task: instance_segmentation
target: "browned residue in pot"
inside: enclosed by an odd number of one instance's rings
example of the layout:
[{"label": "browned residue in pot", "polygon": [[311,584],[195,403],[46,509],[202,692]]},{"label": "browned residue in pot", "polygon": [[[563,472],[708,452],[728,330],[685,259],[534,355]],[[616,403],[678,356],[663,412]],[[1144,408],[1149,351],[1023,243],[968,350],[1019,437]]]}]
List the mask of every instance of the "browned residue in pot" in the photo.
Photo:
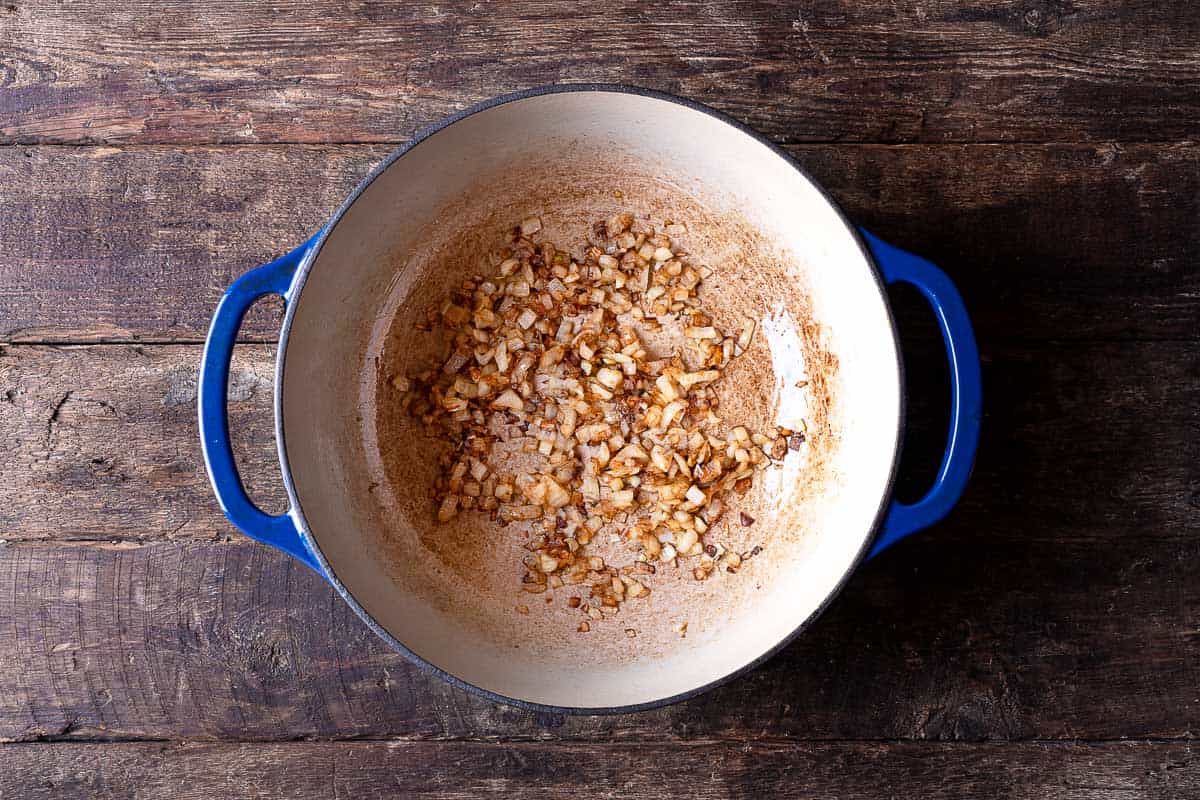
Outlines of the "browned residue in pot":
[{"label": "browned residue in pot", "polygon": [[[395,269],[403,274],[390,305],[395,315],[380,354],[373,410],[377,441],[364,443],[378,463],[376,498],[388,523],[378,545],[396,580],[495,640],[553,656],[622,659],[668,651],[681,645],[681,623],[696,642],[745,614],[757,593],[787,566],[810,523],[804,502],[828,485],[828,458],[838,439],[834,412],[838,361],[826,348],[821,327],[813,318],[801,271],[744,221],[728,213],[716,215],[675,186],[660,180],[625,176],[616,168],[602,175],[579,172],[570,176],[502,176],[490,179],[443,213],[416,254],[398,254]],[[591,621],[587,634],[577,632],[580,613],[569,606],[578,586],[532,596],[519,591],[524,526],[499,527],[480,512],[464,513],[447,524],[436,524],[430,488],[437,474],[437,457],[449,444],[428,438],[420,425],[400,412],[391,377],[412,372],[442,352],[434,334],[414,327],[430,305],[440,303],[463,277],[492,272],[490,254],[505,243],[504,231],[528,215],[542,218],[544,238],[568,247],[587,239],[595,222],[618,210],[628,210],[660,227],[664,220],[684,221],[690,231],[681,239],[693,260],[715,270],[702,286],[702,297],[719,325],[735,330],[741,318],[785,311],[796,322],[807,368],[809,416],[801,454],[805,464],[799,483],[784,499],[774,496],[761,479],[708,538],[740,552],[761,548],[739,571],[697,582],[690,575],[696,559],[681,559],[678,570],[663,564],[645,582],[653,590],[649,598],[626,604],[612,620]],[[774,431],[777,397],[771,356],[764,336],[757,335],[750,349],[728,367],[719,385],[723,420],[757,430]],[[636,553],[615,542],[606,547],[598,536],[595,549],[611,564],[630,564]],[[495,180],[508,181],[503,195],[512,200],[480,208]],[[756,519],[749,527],[737,524],[739,510]],[[637,630],[634,646],[623,630]]]}]

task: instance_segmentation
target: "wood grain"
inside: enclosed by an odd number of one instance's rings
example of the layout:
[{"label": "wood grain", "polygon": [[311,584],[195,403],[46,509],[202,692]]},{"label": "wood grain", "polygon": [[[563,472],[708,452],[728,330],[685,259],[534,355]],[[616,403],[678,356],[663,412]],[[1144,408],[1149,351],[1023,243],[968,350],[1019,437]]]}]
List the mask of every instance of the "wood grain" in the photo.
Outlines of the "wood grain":
[{"label": "wood grain", "polygon": [[907,798],[938,800],[1162,800],[1195,796],[1200,790],[1200,772],[1192,743],[1032,744],[996,746],[919,746],[887,743],[765,744],[745,745],[698,743],[685,747],[633,744],[460,743],[440,745],[386,742],[302,743],[272,745],[167,743],[23,745],[0,747],[0,796],[40,800],[137,798],[141,800],[253,800],[283,797],[422,798],[452,800],[482,796],[538,798],[709,798],[830,798],[883,796]]},{"label": "wood grain", "polygon": [[[972,483],[957,513],[955,530],[972,539],[1008,540],[1014,529],[1045,542],[1067,538],[1106,543],[1124,539],[1135,529],[1139,538],[1194,539],[1200,496],[1200,358],[1191,342],[1022,345],[985,348],[984,376],[987,399],[981,450]],[[0,459],[0,539],[116,539],[129,540],[226,538],[234,531],[217,510],[203,466],[196,427],[195,382],[201,350],[195,346],[20,346],[0,349]],[[275,451],[272,410],[273,347],[269,345],[239,345],[232,372],[230,414],[237,454],[252,495],[270,510],[282,510],[284,498]],[[914,426],[907,436],[904,492],[921,491],[941,453],[945,423],[936,406],[945,391],[943,357],[936,342],[906,354]]]},{"label": "wood grain", "polygon": [[1173,542],[1146,536],[1133,527],[1113,541],[1045,540],[1028,525],[982,535],[964,514],[862,567],[832,607],[794,643],[757,670],[693,701],[651,712],[613,717],[570,717],[520,711],[477,698],[415,668],[384,645],[314,572],[281,554],[254,543],[61,544],[17,543],[0,548],[0,739],[123,738],[276,740],[352,737],[554,739],[605,741],[713,738],[980,740],[1186,738],[1195,730],[1200,641],[1194,626],[1200,610],[1200,543],[1194,535]]},{"label": "wood grain", "polygon": [[[295,3],[0,0],[0,344],[0,394],[0,742],[0,798],[432,797],[892,797],[1120,800],[1200,797],[1195,747],[1200,659],[1200,324],[1200,6],[1187,0],[951,0],[592,3],[354,0]],[[754,672],[691,702],[637,715],[582,718],[520,712],[451,688],[390,652],[313,572],[235,532],[215,508],[196,442],[195,374],[212,307],[233,278],[304,240],[389,149],[439,117],[499,93],[563,81],[620,81],[687,95],[726,111],[786,146],[861,225],[944,266],[965,293],[983,349],[987,415],[979,459],[969,492],[949,520],[863,566],[828,612],[791,646]],[[266,301],[250,314],[234,361],[230,410],[239,462],[255,497],[271,511],[283,507],[269,409],[280,303]],[[939,342],[913,293],[896,291],[912,400],[899,493],[916,496],[937,465],[947,388]]]},{"label": "wood grain", "polygon": [[279,11],[268,5],[187,0],[91,3],[12,0],[1,7],[0,142],[34,143],[399,142],[422,125],[478,100],[544,83],[619,81],[679,93],[712,103],[782,141],[948,142],[957,141],[1167,140],[1193,137],[1200,122],[1199,10],[1189,0],[1092,0],[1083,4],[1064,0],[838,2],[675,2],[648,7],[630,3],[478,2],[463,0],[435,4],[320,0]]},{"label": "wood grain", "polygon": [[[1200,263],[1191,255],[1200,250],[1200,145],[925,146],[799,146],[790,150],[833,193],[853,218],[893,241],[935,259],[960,284],[984,342],[1026,339],[1195,339],[1200,331]],[[237,275],[303,241],[386,152],[386,147],[278,147],[124,148],[0,148],[0,217],[8,223],[0,227],[0,341],[197,341],[204,337],[216,300]],[[278,335],[278,304],[263,304],[242,330],[246,340],[272,340]]]},{"label": "wood grain", "polygon": [[[0,348],[0,459],[5,480],[0,483],[0,539],[82,539],[225,538],[233,532],[214,502],[200,450],[197,426],[196,385],[201,349],[194,346],[19,347]],[[238,460],[252,495],[268,510],[278,512],[287,507],[274,446],[272,388],[274,375],[273,346],[237,346],[231,373],[229,410]]]},{"label": "wood grain", "polygon": [[[188,149],[0,148],[0,180],[6,188],[0,200],[0,340],[149,340],[202,338],[221,292],[242,272],[277,256],[306,240],[386,151],[382,148],[222,148]],[[267,301],[253,309],[243,330],[247,339],[278,337],[281,304]]]}]

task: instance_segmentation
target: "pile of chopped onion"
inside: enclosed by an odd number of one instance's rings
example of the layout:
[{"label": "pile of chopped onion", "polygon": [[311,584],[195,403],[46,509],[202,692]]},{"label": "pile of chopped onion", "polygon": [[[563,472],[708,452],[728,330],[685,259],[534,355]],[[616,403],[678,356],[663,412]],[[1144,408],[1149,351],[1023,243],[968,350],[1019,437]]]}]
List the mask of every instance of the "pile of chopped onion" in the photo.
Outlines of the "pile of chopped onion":
[{"label": "pile of chopped onion", "polygon": [[[697,581],[720,569],[732,574],[759,549],[739,554],[715,542],[715,531],[729,500],[750,490],[755,472],[802,446],[804,434],[780,428],[771,437],[722,423],[716,389],[725,368],[751,345],[756,323],[748,318],[734,334],[721,331],[703,308],[697,293],[707,272],[692,264],[676,240],[687,233],[684,225],[667,223],[661,233],[621,212],[594,226],[594,239],[577,256],[534,238],[543,224],[531,217],[512,230],[512,245],[500,251],[495,274],[466,281],[440,308],[432,309],[420,328],[444,328],[451,342],[448,354],[439,367],[392,381],[409,412],[436,435],[457,445],[444,459],[435,499],[437,520],[447,522],[463,512],[486,513],[502,524],[521,523],[528,536],[523,590],[530,593],[587,585],[588,597],[570,588],[567,603],[585,615],[580,631],[617,610],[626,599],[648,597],[647,577],[656,574],[656,564],[688,568]],[[587,550],[601,530],[623,537],[633,553],[632,563],[617,569]],[[671,358],[650,359],[639,335],[661,330],[667,321],[682,331]],[[754,519],[740,512],[737,524],[752,526]]]}]

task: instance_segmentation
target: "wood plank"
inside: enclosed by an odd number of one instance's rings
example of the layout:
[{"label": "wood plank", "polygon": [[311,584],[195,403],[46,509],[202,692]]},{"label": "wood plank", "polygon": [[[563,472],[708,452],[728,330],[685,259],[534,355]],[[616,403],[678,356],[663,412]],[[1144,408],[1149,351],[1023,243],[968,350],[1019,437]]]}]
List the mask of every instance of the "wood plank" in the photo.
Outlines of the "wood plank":
[{"label": "wood plank", "polygon": [[652,10],[629,4],[594,3],[579,7],[538,0],[500,3],[452,2],[437,5],[312,2],[279,15],[272,7],[233,2],[65,2],[14,0],[0,9],[5,55],[0,111],[0,143],[136,142],[145,143],[403,141],[419,126],[478,100],[535,85],[557,82],[618,81],[676,92],[710,102],[783,141],[963,141],[1160,140],[1192,138],[1200,122],[1200,11],[1188,0],[963,3],[956,0],[906,0],[892,3],[828,2],[675,2]]},{"label": "wood plank", "polygon": [[320,797],[395,797],[455,800],[474,797],[591,798],[607,796],[635,799],[674,796],[693,798],[870,798],[921,797],[933,800],[1152,800],[1195,796],[1200,790],[1200,773],[1192,743],[1030,744],[1001,746],[858,743],[736,745],[705,743],[684,747],[622,743],[612,744],[350,742],[281,744],[98,744],[14,745],[0,747],[0,795],[42,800],[137,798],[141,800],[199,800]]},{"label": "wood plank", "polygon": [[[318,229],[387,148],[206,148],[201,150],[82,148],[0,148],[0,183],[6,187],[0,202],[0,341],[31,341],[196,339],[204,337],[212,310],[225,288],[241,273],[298,245]],[[282,304],[267,301],[255,307],[242,330],[247,339],[277,337]]]},{"label": "wood plank", "polygon": [[[1200,328],[1200,145],[1126,146],[803,146],[790,148],[858,221],[941,264],[961,285],[984,341],[1042,338],[1196,338]],[[237,275],[303,241],[386,152],[382,146],[196,148],[0,148],[0,217],[9,222],[0,228],[0,341],[202,340],[219,294]],[[272,340],[278,333],[278,305],[255,311],[243,331],[247,340]]]},{"label": "wood plank", "polygon": [[1200,649],[1195,623],[1200,610],[1200,539],[1162,541],[1131,528],[1123,541],[1042,540],[1010,527],[1006,537],[979,534],[960,518],[863,566],[827,613],[779,655],[744,677],[692,701],[638,715],[578,717],[531,713],[493,704],[423,673],[389,650],[313,572],[293,560],[253,543],[164,543],[141,545],[10,544],[0,548],[0,738],[11,740],[81,737],[284,739],[304,738],[520,738],[593,740],[731,738],[965,740],[1187,738],[1195,731]]},{"label": "wood plank", "polygon": [[[971,486],[945,535],[1006,541],[1015,531],[1048,543],[1068,538],[1107,543],[1124,539],[1135,524],[1140,538],[1193,539],[1200,478],[1200,437],[1192,435],[1200,424],[1200,359],[1192,342],[985,346],[986,413],[980,455]],[[197,444],[195,390],[201,348],[191,345],[20,346],[0,348],[0,537],[11,541],[47,539],[214,539],[235,535],[214,502]],[[230,410],[237,455],[251,491],[269,509],[280,510],[285,502],[275,451],[272,414],[273,346],[244,344],[235,355]],[[945,423],[935,407],[945,392],[943,358],[936,342],[906,354],[914,424],[907,439],[904,492],[920,491],[941,451]]]},{"label": "wood plank", "polygon": [[[86,539],[221,538],[236,535],[215,504],[200,452],[197,426],[196,385],[201,349],[195,346],[131,346],[33,347],[0,348],[0,471],[0,538],[9,540],[42,539]],[[267,509],[277,512],[287,507],[274,448],[272,389],[274,374],[273,345],[237,346],[231,374],[230,424],[235,432],[235,452],[252,495]]]},{"label": "wood plank", "polygon": [[953,277],[965,298],[980,340],[1111,338],[1195,338],[1200,332],[1200,187],[1200,147],[1112,147],[1011,148],[998,146],[797,148],[797,158],[845,206],[851,218],[895,244],[931,259]]}]

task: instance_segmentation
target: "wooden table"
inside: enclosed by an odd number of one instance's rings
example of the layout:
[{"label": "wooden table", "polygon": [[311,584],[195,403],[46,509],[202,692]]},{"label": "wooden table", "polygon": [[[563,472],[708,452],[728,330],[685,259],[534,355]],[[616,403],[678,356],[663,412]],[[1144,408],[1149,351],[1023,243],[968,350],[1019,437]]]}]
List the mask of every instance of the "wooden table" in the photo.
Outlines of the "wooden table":
[{"label": "wooden table", "polygon": [[[1191,740],[1200,727],[1200,150],[1200,9],[1192,0],[941,0],[639,3],[455,2],[404,5],[365,0],[296,3],[3,0],[0,4],[0,546],[0,738],[0,798],[416,797],[1179,798],[1200,796],[1200,763]],[[962,288],[978,327],[987,393],[984,435],[972,487],[951,519],[864,566],[831,610],[801,639],[748,677],[686,704],[630,716],[570,718],[502,708],[424,676],[382,645],[313,573],[233,531],[213,502],[197,445],[194,387],[200,347],[215,300],[236,275],[302,241],[379,159],[424,123],[496,93],[554,81],[622,81],[684,94],[731,113],[781,143],[865,225],[944,266]],[[269,409],[278,304],[256,310],[235,359],[233,418],[243,467],[265,505],[282,506]],[[926,311],[899,293],[916,420],[905,456],[905,493],[918,491],[940,443],[946,376]]]}]

